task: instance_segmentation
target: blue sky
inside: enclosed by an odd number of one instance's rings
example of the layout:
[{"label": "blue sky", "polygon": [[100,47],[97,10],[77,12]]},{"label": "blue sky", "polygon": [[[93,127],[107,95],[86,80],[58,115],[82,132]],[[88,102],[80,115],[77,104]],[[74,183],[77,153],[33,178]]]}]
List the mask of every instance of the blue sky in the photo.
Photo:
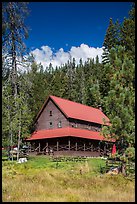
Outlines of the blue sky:
[{"label": "blue sky", "polygon": [[[30,2],[29,5],[30,13],[26,20],[26,24],[30,27],[29,36],[28,40],[24,42],[26,42],[27,47],[34,51],[37,50],[37,54],[40,55],[40,51],[45,53],[49,53],[44,57],[48,58],[50,56],[51,60],[55,59],[55,55],[59,52],[60,57],[62,52],[66,54],[71,51],[72,47],[77,48],[83,46],[82,50],[90,48],[101,48],[103,43],[105,34],[109,23],[109,19],[112,18],[114,23],[118,19],[121,23],[124,19],[124,17],[128,17],[128,13],[131,8],[131,2]],[[76,49],[74,50],[77,52],[80,50]],[[41,59],[45,56],[41,56]],[[85,51],[81,53],[85,53]]]}]

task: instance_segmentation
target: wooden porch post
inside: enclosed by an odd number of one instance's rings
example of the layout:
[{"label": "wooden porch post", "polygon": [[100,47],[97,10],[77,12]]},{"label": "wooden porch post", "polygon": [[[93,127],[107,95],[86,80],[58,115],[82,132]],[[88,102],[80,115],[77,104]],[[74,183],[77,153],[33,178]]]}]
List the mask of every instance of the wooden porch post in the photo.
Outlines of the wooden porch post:
[{"label": "wooden porch post", "polygon": [[91,144],[91,152],[93,149],[93,144]]},{"label": "wooden porch post", "polygon": [[31,153],[31,142],[29,146],[29,150]]},{"label": "wooden porch post", "polygon": [[100,140],[99,142],[99,154],[100,152]]},{"label": "wooden porch post", "polygon": [[104,143],[104,152],[106,155],[106,143]]},{"label": "wooden porch post", "polygon": [[70,152],[70,138],[68,141],[68,146]]},{"label": "wooden porch post", "polygon": [[84,144],[84,152],[85,150],[85,142]]},{"label": "wooden porch post", "polygon": [[46,143],[47,149],[47,154],[49,151],[48,142]]},{"label": "wooden porch post", "polygon": [[59,142],[57,140],[57,151],[59,151]]},{"label": "wooden porch post", "polygon": [[39,153],[40,151],[40,141],[39,143]]},{"label": "wooden porch post", "polygon": [[75,151],[76,150],[77,152],[77,141],[75,145],[76,145]]},{"label": "wooden porch post", "polygon": [[46,143],[46,155],[48,155],[49,154],[48,143],[47,141]]}]

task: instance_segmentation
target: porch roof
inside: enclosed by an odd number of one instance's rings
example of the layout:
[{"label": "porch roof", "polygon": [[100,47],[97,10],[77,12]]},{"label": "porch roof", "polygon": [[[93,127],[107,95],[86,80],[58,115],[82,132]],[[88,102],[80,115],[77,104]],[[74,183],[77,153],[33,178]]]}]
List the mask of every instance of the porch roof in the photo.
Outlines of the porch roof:
[{"label": "porch roof", "polygon": [[111,139],[106,138],[98,132],[93,131],[84,129],[80,129],[76,128],[67,127],[65,128],[52,129],[46,130],[41,130],[33,132],[30,138],[26,139],[26,141],[31,141],[43,139],[54,138],[65,137],[69,136],[83,138],[97,140],[102,140],[106,141],[115,142],[115,139],[109,138]]}]

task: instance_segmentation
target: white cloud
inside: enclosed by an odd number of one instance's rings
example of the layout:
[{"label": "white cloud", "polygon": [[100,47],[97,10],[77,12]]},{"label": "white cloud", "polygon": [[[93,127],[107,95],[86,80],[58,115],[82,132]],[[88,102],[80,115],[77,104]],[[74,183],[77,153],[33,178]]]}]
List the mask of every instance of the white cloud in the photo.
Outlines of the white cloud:
[{"label": "white cloud", "polygon": [[67,61],[73,58],[75,58],[77,65],[82,57],[82,61],[84,62],[89,58],[95,59],[98,54],[99,60],[101,63],[101,56],[103,52],[103,50],[102,48],[98,48],[90,47],[89,46],[85,44],[82,44],[78,47],[72,46],[70,50],[71,51],[65,52],[61,47],[58,51],[54,52],[53,51],[49,46],[42,46],[41,49],[38,49],[38,48],[30,52],[34,54],[34,56],[37,63],[41,63],[45,69],[51,62],[53,67],[59,66],[64,64],[68,62]]}]

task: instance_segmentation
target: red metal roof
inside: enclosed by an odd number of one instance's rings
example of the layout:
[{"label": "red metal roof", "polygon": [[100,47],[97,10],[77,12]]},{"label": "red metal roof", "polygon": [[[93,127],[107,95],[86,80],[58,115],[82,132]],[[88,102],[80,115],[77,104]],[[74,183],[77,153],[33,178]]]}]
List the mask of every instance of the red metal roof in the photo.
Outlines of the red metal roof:
[{"label": "red metal roof", "polygon": [[80,129],[67,127],[66,128],[62,128],[46,130],[40,130],[33,133],[32,132],[32,136],[28,139],[26,140],[29,141],[41,139],[53,138],[62,137],[70,136],[74,137],[87,138],[85,139],[101,140],[115,142],[115,140],[114,139],[110,139],[110,140],[106,138],[101,135],[100,136],[100,132],[96,132],[84,129]]},{"label": "red metal roof", "polygon": [[[78,103],[65,99],[59,97],[53,96],[50,95],[43,105],[41,109],[38,114],[36,120],[39,117],[45,106],[48,101],[49,98],[53,100],[53,101],[58,107],[66,116],[68,118],[72,118],[81,120],[85,121],[92,122],[105,125],[110,125],[110,121],[108,117],[99,109],[95,108],[85,105]],[[105,119],[105,124],[104,122]]]}]

